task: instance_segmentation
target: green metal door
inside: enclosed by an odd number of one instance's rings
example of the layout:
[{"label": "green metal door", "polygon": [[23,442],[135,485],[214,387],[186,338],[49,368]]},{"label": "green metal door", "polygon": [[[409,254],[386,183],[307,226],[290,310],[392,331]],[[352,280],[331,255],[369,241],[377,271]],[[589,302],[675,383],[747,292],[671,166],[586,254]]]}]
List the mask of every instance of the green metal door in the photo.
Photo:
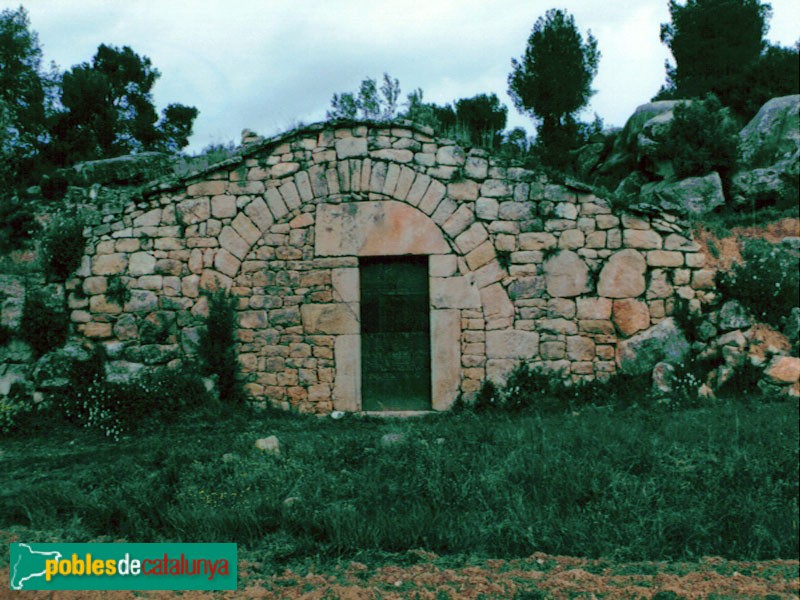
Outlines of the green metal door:
[{"label": "green metal door", "polygon": [[401,256],[397,257],[373,257],[360,259],[361,303],[362,409],[370,411],[405,410],[427,410],[431,408],[429,300],[427,256]]}]

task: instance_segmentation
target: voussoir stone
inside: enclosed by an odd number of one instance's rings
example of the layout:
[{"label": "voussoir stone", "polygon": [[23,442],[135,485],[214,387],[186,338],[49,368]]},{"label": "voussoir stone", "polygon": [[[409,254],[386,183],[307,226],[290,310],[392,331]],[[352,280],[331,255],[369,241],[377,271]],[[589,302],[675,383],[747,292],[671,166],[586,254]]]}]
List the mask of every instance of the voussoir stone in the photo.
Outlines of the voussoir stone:
[{"label": "voussoir stone", "polygon": [[598,284],[598,295],[609,298],[618,298],[637,297],[644,293],[646,286],[644,275],[647,267],[645,257],[635,249],[625,249],[611,255],[600,273]]}]

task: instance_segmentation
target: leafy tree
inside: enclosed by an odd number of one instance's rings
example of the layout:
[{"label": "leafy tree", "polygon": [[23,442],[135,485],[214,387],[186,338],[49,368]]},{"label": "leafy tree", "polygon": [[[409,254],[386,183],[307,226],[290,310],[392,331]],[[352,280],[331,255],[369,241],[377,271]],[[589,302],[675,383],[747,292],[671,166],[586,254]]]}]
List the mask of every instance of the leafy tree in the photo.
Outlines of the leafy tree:
[{"label": "leafy tree", "polygon": [[365,78],[361,83],[358,94],[346,92],[334,95],[331,100],[331,107],[327,114],[328,119],[360,119],[390,121],[399,117],[429,126],[441,134],[460,139],[466,144],[491,146],[501,141],[507,118],[507,109],[494,94],[480,94],[473,97],[458,100],[453,104],[440,105],[423,102],[423,91],[419,88],[408,94],[404,112],[398,114],[398,102],[400,95],[399,81],[384,73],[383,82],[380,87],[375,79]]},{"label": "leafy tree", "polygon": [[494,93],[492,94],[480,94],[471,98],[461,99],[455,102],[457,122],[468,130],[472,143],[492,147],[501,141],[503,131],[506,125],[508,108],[502,104]]},{"label": "leafy tree", "polygon": [[153,102],[152,89],[160,74],[148,57],[138,55],[129,47],[119,48],[102,44],[91,62],[77,65],[63,75],[61,102],[66,110],[55,117],[52,129],[55,139],[52,151],[54,162],[64,165],[75,161],[110,157],[147,150],[177,151],[186,145],[198,112],[196,108],[171,103],[164,111],[160,122]]},{"label": "leafy tree", "polygon": [[379,88],[376,80],[368,77],[361,82],[358,94],[347,92],[333,95],[330,109],[325,116],[329,119],[354,119],[359,118],[367,120],[392,120],[396,114],[400,92],[399,81],[393,78],[387,73],[383,73],[383,84]]},{"label": "leafy tree", "polygon": [[406,112],[402,115],[404,118],[420,124],[428,126],[436,131],[441,132],[448,131],[454,128],[457,120],[455,109],[449,104],[442,106],[432,103],[428,103],[424,101],[424,96],[422,88],[418,88],[407,95]]},{"label": "leafy tree", "polygon": [[758,63],[765,47],[764,36],[767,31],[771,8],[769,4],[763,4],[758,0],[686,0],[686,4],[680,4],[675,0],[669,0],[670,22],[661,25],[661,41],[669,47],[675,61],[674,66],[667,61],[667,82],[657,97],[688,98],[702,97],[709,92],[718,96],[724,105],[729,105],[733,95],[743,90],[742,82],[747,73]]},{"label": "leafy tree", "polygon": [[571,15],[564,10],[552,9],[534,23],[524,55],[518,60],[512,58],[512,70],[508,77],[509,93],[516,107],[520,112],[529,114],[534,120],[540,122],[538,137],[539,144],[548,150],[549,157],[554,160],[576,145],[578,127],[575,118],[576,113],[587,104],[592,94],[591,83],[597,73],[600,56],[596,40],[589,31],[584,41]]},{"label": "leafy tree", "polygon": [[194,121],[199,113],[197,108],[175,103],[170,103],[162,112],[162,117],[159,122],[158,129],[161,133],[159,147],[160,149],[169,153],[176,153],[188,145],[192,133]]},{"label": "leafy tree", "polygon": [[400,95],[399,79],[393,79],[386,73],[383,74],[383,82],[381,86],[381,92],[384,102],[383,112],[382,116],[385,121],[394,118],[398,106],[398,102]]},{"label": "leafy tree", "polygon": [[500,154],[508,159],[519,160],[525,159],[531,153],[531,142],[525,129],[521,127],[516,127],[502,136],[504,137],[499,147]]},{"label": "leafy tree", "polygon": [[773,97],[800,94],[800,41],[793,47],[784,47],[769,45],[756,62],[750,65],[741,79],[733,80],[724,93],[729,107],[745,121],[753,117],[764,104]]},{"label": "leafy tree", "polygon": [[706,99],[676,105],[673,118],[666,131],[662,134],[658,148],[658,158],[671,160],[674,166],[676,176],[680,179],[697,176],[704,176],[713,171],[718,172],[727,188],[739,154],[739,128],[731,116],[729,109],[723,107],[716,96],[709,94]]},{"label": "leafy tree", "polygon": [[49,73],[42,67],[42,53],[37,34],[29,29],[29,19],[24,7],[14,10],[3,10],[0,14],[0,184],[7,188],[20,177],[27,175],[47,138],[47,116],[52,107],[52,95],[57,78],[52,67]]},{"label": "leafy tree", "polygon": [[205,326],[201,331],[198,355],[206,375],[215,376],[221,400],[227,403],[236,404],[244,402],[246,397],[239,374],[236,340],[236,308],[237,302],[235,297],[229,295],[227,291],[221,289],[207,294],[209,310]]},{"label": "leafy tree", "polygon": [[407,96],[407,109],[402,117],[431,127],[440,134],[460,140],[467,144],[491,147],[498,146],[502,141],[502,133],[506,125],[507,117],[507,107],[501,103],[495,94],[479,94],[470,98],[459,99],[452,104],[440,105],[424,102],[422,89],[416,89]]}]

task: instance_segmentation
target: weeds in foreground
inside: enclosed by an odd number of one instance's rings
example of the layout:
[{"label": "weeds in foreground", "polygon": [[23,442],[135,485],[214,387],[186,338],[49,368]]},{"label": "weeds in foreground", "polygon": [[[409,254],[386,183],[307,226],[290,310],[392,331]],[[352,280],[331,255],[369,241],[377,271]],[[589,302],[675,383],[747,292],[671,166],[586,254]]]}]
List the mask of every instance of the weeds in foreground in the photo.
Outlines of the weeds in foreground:
[{"label": "weeds in foreground", "polygon": [[[39,531],[58,531],[70,524],[70,542],[107,536],[135,541],[236,541],[269,565],[310,556],[350,556],[363,552],[392,552],[421,548],[441,554],[469,553],[497,557],[527,556],[536,551],[622,560],[689,559],[710,554],[745,560],[795,556],[798,539],[798,432],[795,409],[788,404],[732,404],[685,411],[585,409],[575,414],[464,414],[401,422],[350,418],[339,421],[268,415],[210,419],[192,415],[157,434],[122,439],[110,454],[105,439],[76,431],[36,433],[3,442],[0,529],[16,525]],[[253,447],[254,440],[270,433],[279,436],[283,448],[280,456],[266,455]],[[383,448],[379,442],[386,432],[403,433],[403,444]]]}]

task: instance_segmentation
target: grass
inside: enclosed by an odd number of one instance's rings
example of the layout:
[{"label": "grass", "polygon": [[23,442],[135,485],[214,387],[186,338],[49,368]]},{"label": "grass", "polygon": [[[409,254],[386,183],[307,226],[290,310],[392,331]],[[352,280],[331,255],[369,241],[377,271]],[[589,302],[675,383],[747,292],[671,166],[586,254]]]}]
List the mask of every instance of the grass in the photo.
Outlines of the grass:
[{"label": "grass", "polygon": [[[0,441],[0,529],[22,528],[30,541],[235,541],[265,564],[422,549],[440,554],[512,558],[541,552],[618,560],[690,560],[710,554],[736,560],[796,557],[798,542],[798,433],[796,404],[731,404],[677,412],[637,409],[620,411],[592,408],[565,415],[446,415],[406,421],[347,418],[341,421],[269,414],[253,416],[240,412],[218,422],[183,420],[165,432],[142,433],[114,444],[91,432],[43,426],[40,431]],[[254,449],[254,440],[274,434],[282,441],[279,458]],[[403,433],[404,443],[384,448],[379,441],[385,433]]]}]

